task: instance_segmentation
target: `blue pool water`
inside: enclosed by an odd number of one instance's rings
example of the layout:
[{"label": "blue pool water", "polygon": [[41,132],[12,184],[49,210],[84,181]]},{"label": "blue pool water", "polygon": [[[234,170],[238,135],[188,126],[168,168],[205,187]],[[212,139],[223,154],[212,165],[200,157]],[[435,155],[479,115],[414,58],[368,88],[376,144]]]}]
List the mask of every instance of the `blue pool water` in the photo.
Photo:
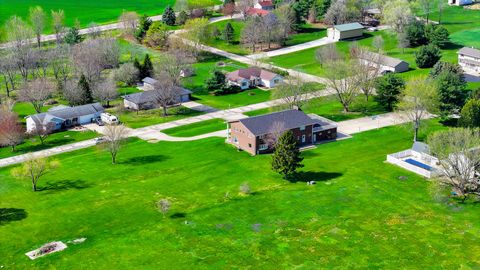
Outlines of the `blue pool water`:
[{"label": "blue pool water", "polygon": [[433,170],[432,169],[432,167],[430,166],[413,159],[409,158],[410,159],[403,160],[406,162],[413,165],[429,171]]}]

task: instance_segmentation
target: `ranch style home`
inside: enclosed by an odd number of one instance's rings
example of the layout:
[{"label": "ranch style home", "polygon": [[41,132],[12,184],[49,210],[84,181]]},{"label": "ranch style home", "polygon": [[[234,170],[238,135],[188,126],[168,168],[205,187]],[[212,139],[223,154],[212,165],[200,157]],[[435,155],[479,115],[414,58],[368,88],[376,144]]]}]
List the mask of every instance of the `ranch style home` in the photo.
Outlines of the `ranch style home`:
[{"label": "ranch style home", "polygon": [[226,79],[228,80],[228,84],[238,86],[243,90],[259,86],[270,88],[272,88],[279,84],[283,82],[283,77],[275,73],[262,69],[255,67],[249,67],[251,68],[242,69],[231,72],[226,75]]},{"label": "ranch style home", "polygon": [[409,64],[402,60],[395,58],[376,53],[372,52],[364,52],[359,55],[359,59],[365,64],[371,66],[379,67],[382,72],[405,72],[409,70]]},{"label": "ranch style home", "polygon": [[458,64],[462,67],[466,74],[467,73],[473,75],[480,75],[480,50],[472,48],[466,47],[464,47],[458,51]]},{"label": "ranch style home", "polygon": [[448,4],[451,5],[453,5],[460,6],[473,4],[475,2],[472,0],[448,0]]},{"label": "ranch style home", "polygon": [[267,11],[274,10],[275,7],[272,1],[263,1],[259,0],[254,6],[254,8],[264,10],[269,10]]},{"label": "ranch style home", "polygon": [[[124,107],[128,109],[139,110],[147,110],[151,109],[158,108],[158,105],[156,101],[157,97],[161,96],[158,92],[159,90],[150,90],[146,91],[127,95],[124,96]],[[190,101],[192,92],[189,90],[179,87],[178,86],[177,93],[177,97],[175,101],[170,104],[172,105],[176,105],[181,103]]]},{"label": "ranch style home", "polygon": [[242,150],[254,155],[272,152],[273,148],[272,140],[288,130],[292,131],[297,139],[299,147],[316,143],[327,140],[332,140],[337,138],[337,125],[326,119],[313,114],[308,115],[299,110],[292,109],[253,117],[228,122],[228,133],[227,142]]},{"label": "ranch style home", "polygon": [[94,122],[104,111],[104,109],[100,103],[89,104],[80,106],[72,107],[61,105],[50,109],[45,113],[31,115],[26,117],[27,132],[30,132],[34,130],[38,127],[44,127],[51,126],[53,132],[75,126]]},{"label": "ranch style home", "polygon": [[346,24],[336,25],[332,27],[327,30],[327,35],[329,39],[336,40],[341,40],[362,37],[364,28],[361,24],[356,22],[357,23],[350,23]]}]

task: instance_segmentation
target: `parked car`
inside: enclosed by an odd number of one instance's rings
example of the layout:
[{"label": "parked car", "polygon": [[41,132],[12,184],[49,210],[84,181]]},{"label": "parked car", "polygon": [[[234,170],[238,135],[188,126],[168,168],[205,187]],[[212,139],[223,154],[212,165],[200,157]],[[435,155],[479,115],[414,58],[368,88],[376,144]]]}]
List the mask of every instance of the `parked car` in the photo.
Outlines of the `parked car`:
[{"label": "parked car", "polygon": [[96,120],[95,118],[95,123],[99,126],[104,126],[104,122],[100,119],[102,118],[97,118]]},{"label": "parked car", "polygon": [[379,30],[375,27],[370,27],[366,29],[368,30],[367,31],[371,32],[375,32]]}]

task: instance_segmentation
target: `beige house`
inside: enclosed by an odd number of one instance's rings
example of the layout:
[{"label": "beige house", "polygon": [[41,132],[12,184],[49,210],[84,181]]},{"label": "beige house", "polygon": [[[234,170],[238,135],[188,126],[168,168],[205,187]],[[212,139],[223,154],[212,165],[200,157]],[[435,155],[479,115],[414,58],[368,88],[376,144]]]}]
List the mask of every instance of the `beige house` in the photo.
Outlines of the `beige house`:
[{"label": "beige house", "polygon": [[255,67],[249,67],[251,68],[242,69],[231,72],[226,75],[229,85],[234,85],[239,86],[243,90],[259,86],[270,88],[272,88],[279,84],[283,82],[283,77],[278,74],[262,69]]},{"label": "beige house", "polygon": [[351,23],[347,24],[335,25],[327,30],[327,34],[328,38],[335,40],[341,40],[355,38],[362,37],[364,28],[361,24],[357,23]]},{"label": "beige house", "polygon": [[466,74],[467,73],[473,75],[480,75],[480,50],[472,48],[466,47],[464,47],[458,51],[458,64],[462,67]]}]

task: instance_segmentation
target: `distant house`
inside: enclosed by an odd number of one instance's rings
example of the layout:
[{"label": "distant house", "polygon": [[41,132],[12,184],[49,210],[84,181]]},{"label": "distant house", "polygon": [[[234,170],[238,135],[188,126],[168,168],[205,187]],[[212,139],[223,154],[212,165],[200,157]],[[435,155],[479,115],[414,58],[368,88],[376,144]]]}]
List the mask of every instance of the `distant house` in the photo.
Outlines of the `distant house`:
[{"label": "distant house", "polygon": [[291,130],[296,138],[299,146],[304,146],[326,140],[332,140],[337,138],[337,127],[333,122],[315,115],[308,115],[299,110],[286,110],[284,111],[237,120],[228,122],[228,135],[227,142],[253,155],[271,152],[273,149],[273,145],[270,140],[274,134],[280,134],[285,132]]},{"label": "distant house", "polygon": [[[157,92],[162,90],[151,90],[127,95],[124,96],[124,107],[129,109],[138,110],[146,110],[156,108],[158,107],[157,101],[156,103]],[[179,87],[178,90],[178,96],[175,102],[170,105],[175,105],[184,102],[190,101],[191,96],[192,92],[186,89]]]},{"label": "distant house", "polygon": [[361,54],[360,53],[359,58],[364,64],[372,66],[378,66],[382,72],[404,72],[409,70],[409,64],[402,60],[395,58],[376,53],[372,52],[365,52]]},{"label": "distant house", "polygon": [[53,131],[64,129],[75,126],[91,123],[96,119],[99,118],[104,109],[99,102],[85,105],[73,107],[63,106],[59,106],[52,108],[46,113],[35,114],[26,117],[27,132],[30,132],[34,130],[38,127],[44,127],[51,125]]},{"label": "distant house", "polygon": [[473,4],[475,2],[472,0],[448,0],[448,4],[451,5],[453,5],[460,6]]},{"label": "distant house", "polygon": [[480,75],[480,50],[472,48],[464,47],[458,51],[458,64],[462,67],[465,72],[474,75]]},{"label": "distant house", "polygon": [[180,70],[180,77],[184,78],[193,76],[194,74],[195,76],[195,73],[193,69],[194,68],[185,68]]},{"label": "distant house", "polygon": [[158,81],[150,77],[147,77],[142,80],[143,84],[143,90],[146,91],[154,90],[155,88],[154,86],[157,82]]},{"label": "distant house", "polygon": [[231,72],[226,75],[229,84],[239,86],[243,90],[258,86],[272,88],[279,84],[283,82],[283,77],[275,73],[262,69],[255,67],[249,67],[251,68],[242,69]]},{"label": "distant house", "polygon": [[246,15],[248,17],[257,16],[262,17],[270,13],[270,11],[262,9],[256,8],[249,8],[248,10],[247,8]]},{"label": "distant house", "polygon": [[351,23],[347,24],[335,25],[327,30],[327,34],[328,38],[335,40],[340,40],[353,38],[362,37],[364,28],[360,23]]},{"label": "distant house", "polygon": [[265,1],[259,0],[254,6],[254,8],[258,9],[265,10],[269,11],[274,10],[275,7],[272,1]]}]

